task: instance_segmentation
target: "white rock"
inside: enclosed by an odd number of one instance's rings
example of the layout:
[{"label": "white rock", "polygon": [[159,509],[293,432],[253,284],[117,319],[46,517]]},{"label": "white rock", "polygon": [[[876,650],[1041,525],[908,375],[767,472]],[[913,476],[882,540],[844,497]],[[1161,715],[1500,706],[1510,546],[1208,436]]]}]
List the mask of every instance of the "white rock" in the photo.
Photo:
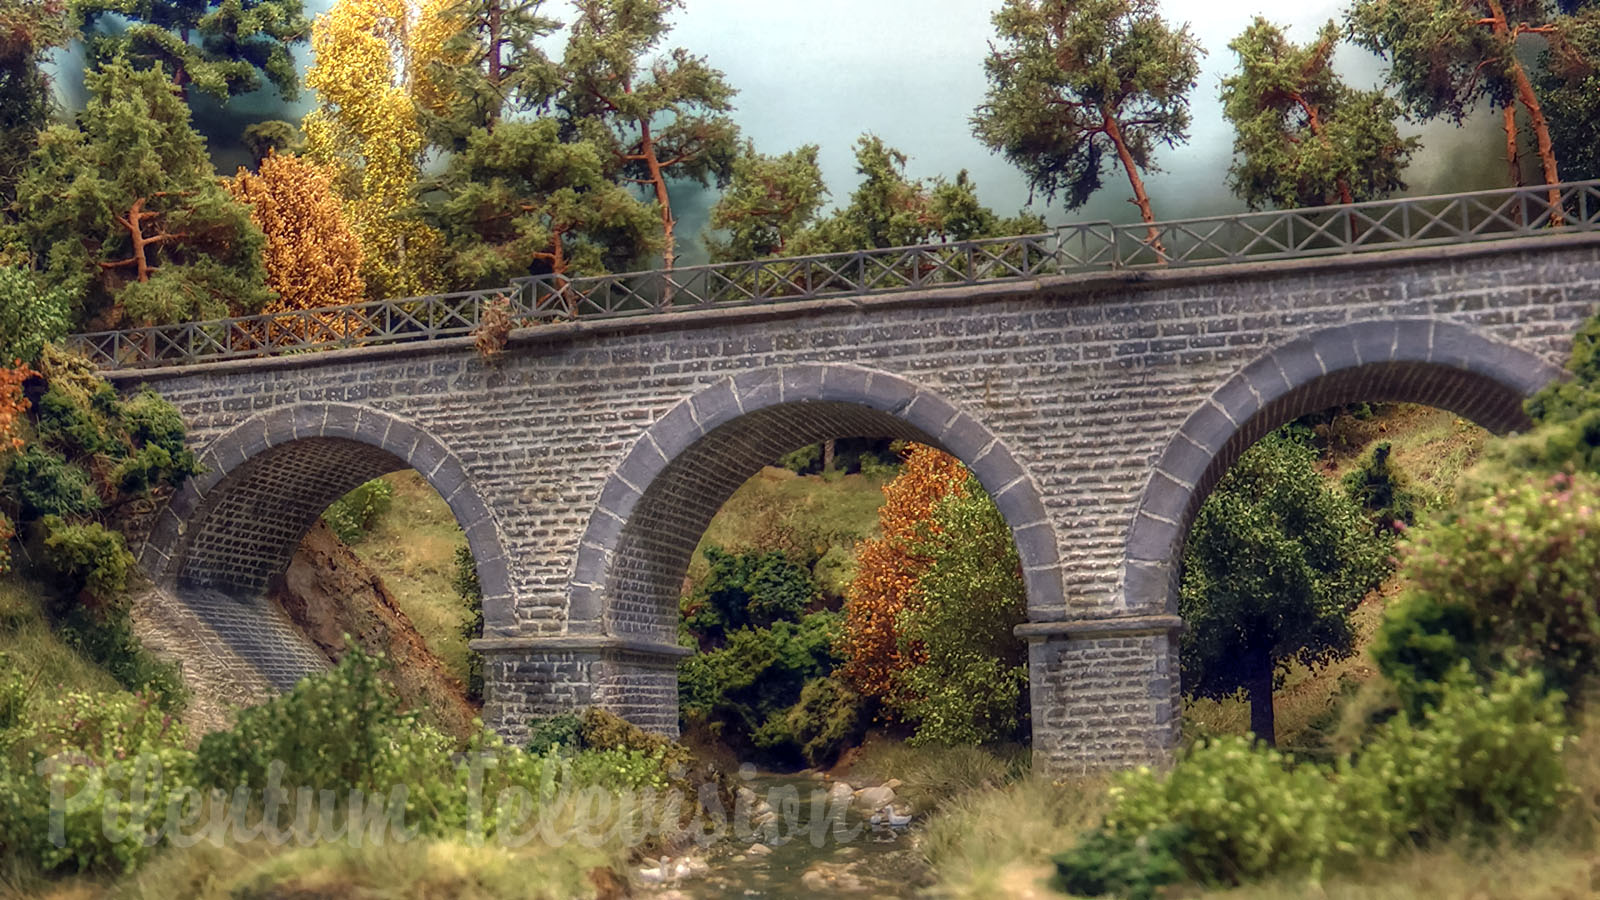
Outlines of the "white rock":
[{"label": "white rock", "polygon": [[766,845],[761,843],[756,843],[751,845],[745,852],[752,857],[762,857],[772,854],[772,849]]},{"label": "white rock", "polygon": [[639,880],[647,884],[657,884],[665,882],[665,875],[660,867],[646,867],[638,870],[638,876]]},{"label": "white rock", "polygon": [[884,787],[888,787],[892,790],[898,790],[903,785],[902,781],[896,778],[892,778],[884,782]]},{"label": "white rock", "polygon": [[895,800],[894,790],[884,785],[875,787],[868,787],[854,792],[854,799],[859,806],[868,809],[879,809]]},{"label": "white rock", "polygon": [[828,793],[829,799],[838,802],[848,802],[852,797],[854,793],[853,789],[849,783],[840,781],[833,784]]}]

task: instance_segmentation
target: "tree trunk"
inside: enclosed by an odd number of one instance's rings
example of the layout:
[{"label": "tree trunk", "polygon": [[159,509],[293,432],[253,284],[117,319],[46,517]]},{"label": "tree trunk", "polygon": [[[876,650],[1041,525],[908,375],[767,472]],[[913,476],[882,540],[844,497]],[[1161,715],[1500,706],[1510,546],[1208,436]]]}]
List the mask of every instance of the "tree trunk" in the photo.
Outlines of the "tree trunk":
[{"label": "tree trunk", "polygon": [[661,208],[664,241],[663,246],[663,256],[664,270],[673,270],[675,261],[675,224],[665,183],[663,171],[657,156],[650,123],[643,119],[640,123],[641,133],[641,154],[647,166],[656,198]]},{"label": "tree trunk", "polygon": [[1103,123],[1105,132],[1116,148],[1119,158],[1130,180],[1135,196],[1135,203],[1140,210],[1142,219],[1147,225],[1147,242],[1157,253],[1162,264],[1167,262],[1167,254],[1159,238],[1159,231],[1153,226],[1154,218],[1148,195],[1117,121],[1110,111],[1102,108]]},{"label": "tree trunk", "polygon": [[823,442],[822,449],[822,464],[824,473],[831,473],[834,468],[836,449],[836,443],[835,439],[828,439]]},{"label": "tree trunk", "polygon": [[1523,185],[1518,148],[1518,132],[1515,117],[1515,108],[1514,104],[1508,104],[1503,110],[1503,125],[1506,138],[1506,157],[1508,168],[1508,176],[1509,184],[1514,187],[1519,187]]},{"label": "tree trunk", "polygon": [[1269,654],[1263,651],[1257,654],[1250,662],[1246,687],[1250,708],[1250,731],[1260,740],[1271,746],[1275,746],[1275,719],[1273,703],[1273,662]]},{"label": "tree trunk", "polygon": [[[1549,185],[1550,221],[1553,226],[1564,225],[1560,189],[1555,187],[1560,181],[1547,121],[1525,70],[1513,53],[1507,55],[1508,69],[1519,98],[1529,115],[1530,123],[1534,130],[1545,181]],[[1489,0],[1491,15],[1491,27],[1495,34],[1505,38],[1514,47],[1515,37],[1511,32],[1500,0]]]},{"label": "tree trunk", "polygon": [[[487,22],[488,34],[488,80],[497,95],[497,100],[503,102],[502,84],[503,80],[501,52],[501,7],[500,0],[491,0],[488,4]],[[489,111],[488,120],[491,127],[499,122],[501,109],[498,101]]]}]

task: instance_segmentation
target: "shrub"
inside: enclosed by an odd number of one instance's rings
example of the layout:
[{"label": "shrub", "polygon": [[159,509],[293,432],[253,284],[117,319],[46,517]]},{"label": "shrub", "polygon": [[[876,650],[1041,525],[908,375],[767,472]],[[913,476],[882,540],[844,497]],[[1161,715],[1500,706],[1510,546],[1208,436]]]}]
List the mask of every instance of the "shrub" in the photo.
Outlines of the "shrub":
[{"label": "shrub", "polygon": [[1481,686],[1463,664],[1447,677],[1437,707],[1430,707],[1419,722],[1404,714],[1382,725],[1354,763],[1343,767],[1339,775],[1343,821],[1350,842],[1367,854],[1383,857],[1415,842],[1464,835],[1489,838],[1525,834],[1549,822],[1570,793],[1562,757],[1567,737],[1561,694],[1548,692],[1539,672],[1497,673]]},{"label": "shrub", "polygon": [[1050,884],[1058,890],[1078,896],[1112,895],[1127,900],[1152,900],[1162,895],[1162,887],[1183,880],[1185,872],[1177,857],[1180,850],[1190,839],[1189,831],[1179,826],[1164,826],[1134,837],[1131,833],[1103,829],[1089,832],[1073,850],[1051,857],[1057,869]]},{"label": "shrub", "polygon": [[1026,620],[1026,597],[1018,554],[1003,515],[973,477],[962,490],[939,501],[914,553],[930,562],[895,624],[902,655],[919,660],[898,674],[897,709],[904,719],[915,724],[914,743],[981,743],[1014,739],[1023,727],[1027,672],[1026,648],[1012,630]]},{"label": "shrub", "polygon": [[871,704],[842,679],[836,676],[811,679],[803,687],[798,701],[780,714],[769,717],[751,737],[757,747],[781,753],[796,752],[812,767],[831,766],[846,749],[861,742],[870,722]]},{"label": "shrub", "polygon": [[48,516],[42,522],[45,535],[43,561],[69,597],[85,593],[103,606],[126,592],[129,576],[135,565],[135,561],[121,533],[108,529],[98,523],[69,524],[58,516]]},{"label": "shrub", "polygon": [[56,627],[65,643],[102,667],[123,687],[129,691],[149,693],[161,708],[173,713],[181,711],[189,699],[189,693],[182,680],[179,668],[174,664],[160,660],[143,647],[134,633],[130,614],[125,608],[117,607],[95,610],[77,606],[68,610]]},{"label": "shrub", "polygon": [[1570,689],[1600,662],[1600,529],[1594,526],[1600,506],[1600,478],[1560,473],[1542,477],[1524,477],[1465,502],[1449,520],[1414,539],[1404,562],[1408,593],[1387,615],[1373,646],[1373,657],[1415,713],[1429,698],[1432,684],[1458,659],[1466,659],[1482,674],[1508,653],[1544,672],[1553,688]]},{"label": "shrub", "polygon": [[290,692],[239,712],[234,729],[205,735],[197,750],[197,770],[202,784],[231,790],[238,784],[260,789],[266,784],[272,762],[282,762],[284,784],[315,789],[386,791],[414,769],[438,768],[448,746],[443,736],[418,722],[416,713],[403,711],[381,674],[386,662],[351,645],[336,667],[329,672],[300,680]]},{"label": "shrub", "polygon": [[779,551],[748,551],[733,554],[711,545],[704,551],[711,570],[697,592],[681,602],[683,622],[702,647],[721,647],[731,632],[745,628],[765,629],[777,622],[798,620],[805,609],[821,599],[821,592],[809,568]]},{"label": "shrub", "polygon": [[484,660],[481,653],[470,648],[470,642],[482,637],[484,626],[483,597],[475,560],[468,545],[462,544],[455,551],[452,585],[468,611],[468,615],[462,623],[460,635],[469,645],[466,659],[467,665],[466,697],[471,701],[482,702],[484,694]]},{"label": "shrub", "polygon": [[545,754],[558,747],[571,751],[576,751],[582,749],[583,720],[575,714],[563,714],[534,720],[529,723],[530,737],[524,748],[527,752],[535,754]]},{"label": "shrub", "polygon": [[38,444],[29,444],[22,453],[11,460],[3,481],[15,499],[21,522],[28,523],[49,516],[70,516],[87,514],[99,510],[102,505],[100,498],[93,489],[88,472],[81,468],[69,465],[64,457]]},{"label": "shrub", "polygon": [[391,507],[394,494],[393,484],[380,478],[364,483],[333,502],[323,514],[323,519],[340,539],[347,544],[356,543],[363,539],[375,524],[378,518]]},{"label": "shrub", "polygon": [[30,364],[36,360],[45,344],[65,336],[70,330],[75,298],[71,290],[63,286],[45,287],[35,274],[19,267],[0,265],[0,360],[19,359]]},{"label": "shrub", "polygon": [[1344,477],[1342,484],[1347,494],[1368,513],[1376,533],[1380,535],[1392,534],[1416,523],[1417,497],[1407,486],[1405,475],[1390,464],[1391,446],[1387,441],[1374,446],[1369,457],[1359,466]]}]

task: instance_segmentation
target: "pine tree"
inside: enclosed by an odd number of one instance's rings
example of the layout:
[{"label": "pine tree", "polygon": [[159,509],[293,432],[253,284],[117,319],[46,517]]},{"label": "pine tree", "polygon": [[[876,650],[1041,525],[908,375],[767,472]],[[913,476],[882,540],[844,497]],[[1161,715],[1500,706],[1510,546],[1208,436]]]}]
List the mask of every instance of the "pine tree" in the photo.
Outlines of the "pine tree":
[{"label": "pine tree", "polygon": [[1600,6],[1589,6],[1556,20],[1557,31],[1543,55],[1543,70],[1537,84],[1542,106],[1547,112],[1553,150],[1560,161],[1563,178],[1575,180],[1600,178]]},{"label": "pine tree", "polygon": [[709,234],[704,239],[713,261],[743,260],[783,254],[791,240],[814,220],[828,192],[817,160],[819,147],[811,143],[777,157],[758,153],[752,144],[747,143],[742,153],[733,163],[729,185],[710,212],[710,226],[727,234],[726,240]]},{"label": "pine tree", "polygon": [[[1553,185],[1561,181],[1547,118],[1524,63],[1518,57],[1518,45],[1525,35],[1550,35],[1556,30],[1550,23],[1552,10],[1544,0],[1360,0],[1349,10],[1349,27],[1356,43],[1390,60],[1389,79],[1409,112],[1422,119],[1444,117],[1459,123],[1478,102],[1486,100],[1501,109],[1508,165],[1513,184],[1521,184],[1515,106],[1519,103],[1527,113],[1536,144],[1545,183]],[[1558,225],[1562,218],[1558,191],[1550,191],[1552,220]]]},{"label": "pine tree", "polygon": [[53,286],[65,286],[86,298],[77,324],[124,325],[177,322],[256,312],[269,299],[261,259],[263,237],[245,207],[233,200],[212,170],[204,141],[190,126],[188,108],[161,67],[137,72],[127,61],[115,61],[85,76],[91,96],[76,125],[56,125],[42,132],[19,192],[19,234]]},{"label": "pine tree", "polygon": [[[310,31],[301,0],[74,0],[83,20],[83,31],[91,62],[105,62],[122,55],[141,68],[162,67],[185,92],[191,86],[220,100],[259,89],[265,81],[271,83],[285,100],[297,99],[299,84],[291,47],[305,41]],[[121,21],[105,21],[112,16]]]},{"label": "pine tree", "polygon": [[544,0],[460,0],[440,13],[441,21],[450,34],[424,76],[425,86],[417,92],[433,142],[449,150],[461,150],[472,128],[493,128],[507,116],[544,107],[553,97],[559,85],[559,69],[539,48],[537,43],[560,28],[560,23],[539,13]]},{"label": "pine tree", "polygon": [[1401,113],[1397,103],[1380,91],[1357,91],[1347,86],[1332,69],[1331,60],[1341,35],[1332,21],[1327,22],[1312,43],[1301,47],[1288,41],[1282,29],[1259,16],[1229,47],[1239,56],[1240,70],[1223,81],[1224,114],[1235,127],[1234,163],[1230,171],[1231,188],[1255,210],[1263,206],[1300,207],[1376,199],[1405,188],[1400,172],[1419,144],[1416,138],[1401,139],[1394,121]]},{"label": "pine tree", "polygon": [[[1111,153],[1130,181],[1142,221],[1152,223],[1155,217],[1140,173],[1154,170],[1153,158],[1158,145],[1174,146],[1186,140],[1189,118],[1187,95],[1197,80],[1200,47],[1185,27],[1172,28],[1159,16],[1157,0],[1008,0],[993,18],[999,39],[985,63],[990,86],[984,103],[978,107],[972,120],[977,137],[1023,170],[1033,188],[1053,199],[1063,193],[1067,209],[1078,209],[1101,187],[1105,154]],[[1164,256],[1155,227],[1148,230],[1150,245]]]},{"label": "pine tree", "polygon": [[676,259],[676,222],[667,185],[668,178],[688,179],[703,185],[726,183],[739,148],[737,128],[727,115],[735,92],[720,72],[682,48],[651,58],[669,31],[668,14],[683,5],[681,0],[577,0],[578,13],[562,62],[565,82],[558,103],[572,130],[610,151],[621,178],[652,193],[659,208],[664,268],[673,269]]},{"label": "pine tree", "polygon": [[48,125],[53,106],[50,79],[43,67],[49,53],[55,48],[65,45],[72,30],[67,0],[0,0],[0,225],[6,221],[5,211],[15,196],[15,187],[36,144],[38,132]]}]

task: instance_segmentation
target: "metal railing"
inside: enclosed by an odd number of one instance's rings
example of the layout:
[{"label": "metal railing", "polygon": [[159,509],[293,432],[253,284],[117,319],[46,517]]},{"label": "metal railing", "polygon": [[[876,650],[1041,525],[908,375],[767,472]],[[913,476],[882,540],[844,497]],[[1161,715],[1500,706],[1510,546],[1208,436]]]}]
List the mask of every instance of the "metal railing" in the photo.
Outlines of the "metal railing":
[{"label": "metal railing", "polygon": [[1052,276],[1354,254],[1379,250],[1475,242],[1600,229],[1599,180],[1542,186],[1133,224],[1076,223],[1042,234],[800,257],[790,257],[581,278],[545,275],[516,279],[508,287],[209,321],[82,334],[67,338],[69,346],[105,369],[135,368],[421,341],[473,334],[493,301],[506,301],[514,325],[523,326],[577,319],[587,320],[1021,281]]}]

